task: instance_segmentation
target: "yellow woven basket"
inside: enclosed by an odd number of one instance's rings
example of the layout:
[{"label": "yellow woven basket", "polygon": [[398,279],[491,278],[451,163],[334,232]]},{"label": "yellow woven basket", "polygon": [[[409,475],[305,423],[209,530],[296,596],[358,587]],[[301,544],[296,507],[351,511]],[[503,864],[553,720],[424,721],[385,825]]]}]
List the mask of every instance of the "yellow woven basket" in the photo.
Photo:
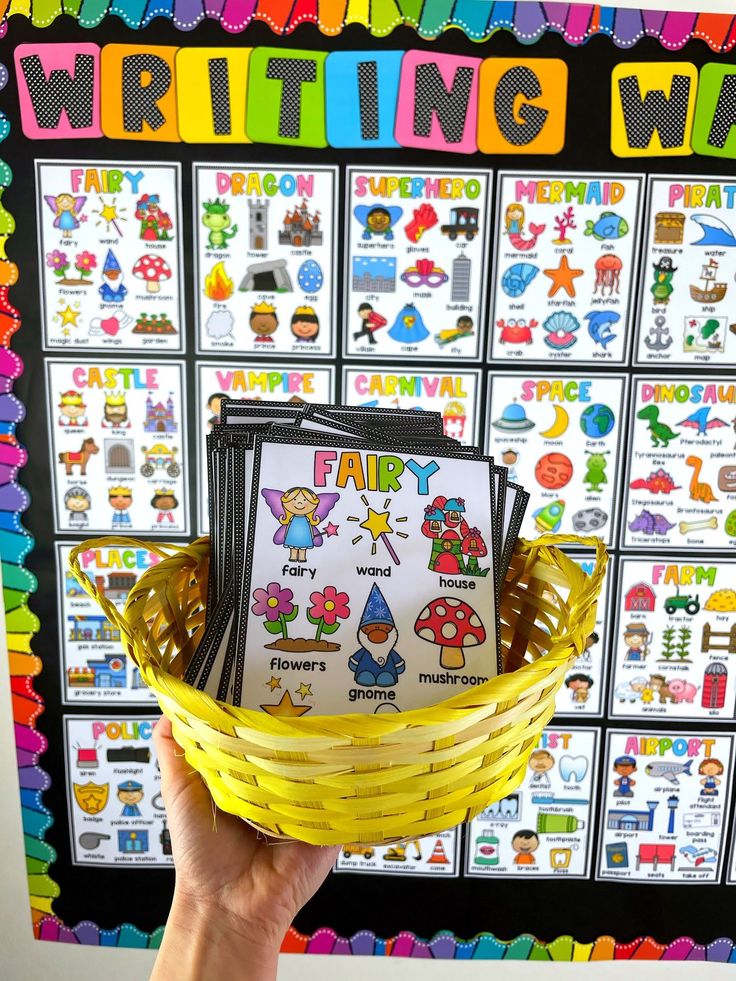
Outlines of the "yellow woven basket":
[{"label": "yellow woven basket", "polygon": [[[217,805],[270,835],[322,845],[355,843],[380,845],[437,833],[474,818],[482,809],[515,790],[523,779],[529,755],[555,708],[555,696],[572,661],[583,651],[585,640],[594,628],[596,605],[608,559],[600,539],[546,535],[533,542],[519,541],[501,597],[504,674],[430,707],[387,715],[305,716],[288,720],[218,702],[180,679],[203,631],[209,558],[209,541],[204,538],[187,547],[108,537],[86,542],[72,549],[70,565],[79,582],[120,629],[124,645],[172,723],[175,737],[191,766],[201,774]],[[121,614],[80,569],[79,556],[86,549],[108,545],[142,546],[163,559],[143,574],[130,593]],[[594,547],[595,568],[589,577],[557,545]]]}]

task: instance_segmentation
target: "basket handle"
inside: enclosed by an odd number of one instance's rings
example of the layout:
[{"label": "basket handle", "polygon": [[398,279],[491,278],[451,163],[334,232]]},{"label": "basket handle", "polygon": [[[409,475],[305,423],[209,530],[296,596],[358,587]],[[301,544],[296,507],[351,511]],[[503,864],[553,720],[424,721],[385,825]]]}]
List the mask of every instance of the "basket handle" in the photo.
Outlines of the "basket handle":
[{"label": "basket handle", "polygon": [[81,569],[80,558],[85,551],[101,547],[116,546],[128,548],[142,548],[158,556],[163,560],[171,557],[176,554],[187,554],[195,563],[201,558],[194,546],[161,542],[154,542],[119,536],[105,536],[98,538],[87,540],[74,547],[69,556],[69,566],[76,579],[85,591],[101,608],[109,620],[118,628],[128,644],[132,644],[132,637],[126,620],[111,601],[99,591],[88,575]]}]

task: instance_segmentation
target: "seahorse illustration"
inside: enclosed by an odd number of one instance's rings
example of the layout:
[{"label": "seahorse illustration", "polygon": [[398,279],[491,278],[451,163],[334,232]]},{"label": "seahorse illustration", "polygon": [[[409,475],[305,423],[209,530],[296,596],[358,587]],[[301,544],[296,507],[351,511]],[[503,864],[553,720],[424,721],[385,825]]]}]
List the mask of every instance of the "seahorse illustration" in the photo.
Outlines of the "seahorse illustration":
[{"label": "seahorse illustration", "polygon": [[685,461],[686,465],[690,466],[694,469],[689,485],[690,499],[708,504],[717,500],[714,495],[711,485],[706,482],[700,482],[699,477],[703,463],[702,458],[695,456],[688,456]]}]

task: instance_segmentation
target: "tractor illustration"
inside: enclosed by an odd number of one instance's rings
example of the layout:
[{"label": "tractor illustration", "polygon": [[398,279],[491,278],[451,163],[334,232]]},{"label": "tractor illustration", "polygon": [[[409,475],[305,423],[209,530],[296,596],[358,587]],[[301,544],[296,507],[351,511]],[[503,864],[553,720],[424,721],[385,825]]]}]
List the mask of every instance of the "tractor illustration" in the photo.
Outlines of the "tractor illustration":
[{"label": "tractor illustration", "polygon": [[478,232],[478,227],[479,209],[467,207],[450,208],[450,222],[441,226],[441,233],[447,235],[451,241],[454,241],[460,236],[464,235],[467,242],[471,242]]},{"label": "tractor illustration", "polygon": [[683,595],[679,595],[679,589],[676,595],[668,597],[664,602],[664,607],[667,614],[671,615],[678,611],[683,610],[690,616],[695,616],[700,610],[699,596]]},{"label": "tractor illustration", "polygon": [[153,476],[156,471],[163,470],[170,478],[177,478],[182,471],[175,459],[177,448],[158,443],[149,448],[145,447],[140,448],[144,455],[144,462],[140,469],[140,473],[147,478]]}]

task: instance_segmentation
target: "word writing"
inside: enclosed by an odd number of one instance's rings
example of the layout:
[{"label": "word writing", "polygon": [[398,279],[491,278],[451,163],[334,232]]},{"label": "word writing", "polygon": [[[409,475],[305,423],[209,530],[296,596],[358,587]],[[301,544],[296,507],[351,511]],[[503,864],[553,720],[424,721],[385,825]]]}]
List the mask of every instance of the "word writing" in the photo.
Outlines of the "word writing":
[{"label": "word writing", "polygon": [[[415,476],[417,481],[417,493],[422,496],[429,495],[429,478],[441,469],[434,460],[423,466],[412,458],[405,462],[395,455],[365,454],[365,458],[360,452],[345,451],[340,453],[335,483],[336,487],[345,488],[351,481],[357,491],[368,490],[385,493],[391,491],[395,492],[401,489],[400,477],[407,470]],[[339,458],[336,451],[319,450],[315,452],[314,467],[314,485],[320,487],[326,486],[326,477],[333,472],[332,464]]]}]

